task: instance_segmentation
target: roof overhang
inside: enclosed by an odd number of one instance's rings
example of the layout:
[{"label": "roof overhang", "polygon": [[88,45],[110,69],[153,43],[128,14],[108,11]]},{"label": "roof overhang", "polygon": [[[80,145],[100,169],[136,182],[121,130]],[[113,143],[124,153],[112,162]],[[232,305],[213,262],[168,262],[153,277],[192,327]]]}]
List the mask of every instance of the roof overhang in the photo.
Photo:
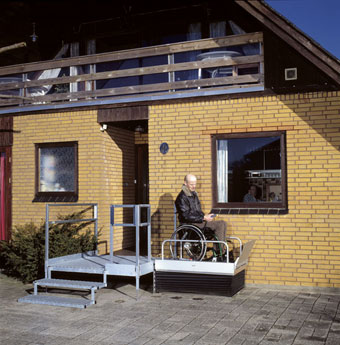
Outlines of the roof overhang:
[{"label": "roof overhang", "polygon": [[333,80],[340,86],[340,61],[335,57],[323,48],[316,42],[300,30],[284,17],[277,12],[262,0],[235,0],[236,3],[254,17],[265,26],[292,47]]}]

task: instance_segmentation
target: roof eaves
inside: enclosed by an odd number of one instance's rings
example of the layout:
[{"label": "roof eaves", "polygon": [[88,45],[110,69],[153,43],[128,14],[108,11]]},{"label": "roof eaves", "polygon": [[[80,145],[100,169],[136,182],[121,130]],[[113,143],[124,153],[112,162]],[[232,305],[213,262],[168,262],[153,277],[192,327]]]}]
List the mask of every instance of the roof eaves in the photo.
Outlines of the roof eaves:
[{"label": "roof eaves", "polygon": [[336,58],[311,38],[299,29],[286,18],[271,7],[263,0],[235,0],[235,2],[273,32],[283,39],[318,68],[326,74],[340,86],[340,60]]}]

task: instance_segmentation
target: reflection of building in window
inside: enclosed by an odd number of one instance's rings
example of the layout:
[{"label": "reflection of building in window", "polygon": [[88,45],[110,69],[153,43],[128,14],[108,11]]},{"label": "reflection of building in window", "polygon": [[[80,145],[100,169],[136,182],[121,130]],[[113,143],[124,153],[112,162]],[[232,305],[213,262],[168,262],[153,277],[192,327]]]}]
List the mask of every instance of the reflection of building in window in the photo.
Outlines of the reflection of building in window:
[{"label": "reflection of building in window", "polygon": [[60,191],[60,188],[63,192],[65,190],[64,189],[60,187],[60,184],[56,182],[56,157],[51,155],[42,155],[41,158],[41,168],[40,187],[40,191],[46,192],[47,191]]},{"label": "reflection of building in window", "polygon": [[39,176],[39,192],[75,192],[75,151],[74,146],[60,146],[54,147],[48,146],[50,147],[39,147],[39,163],[40,167]]},{"label": "reflection of building in window", "polygon": [[[257,135],[240,135],[239,138],[234,135],[219,135],[216,139],[216,189],[217,203],[241,203],[244,197],[248,192],[250,185],[256,186],[257,192],[256,199],[261,202],[282,202],[282,177],[283,155],[282,150],[284,137],[282,133],[270,133],[270,135],[264,133]],[[269,196],[275,193],[275,198]]]}]

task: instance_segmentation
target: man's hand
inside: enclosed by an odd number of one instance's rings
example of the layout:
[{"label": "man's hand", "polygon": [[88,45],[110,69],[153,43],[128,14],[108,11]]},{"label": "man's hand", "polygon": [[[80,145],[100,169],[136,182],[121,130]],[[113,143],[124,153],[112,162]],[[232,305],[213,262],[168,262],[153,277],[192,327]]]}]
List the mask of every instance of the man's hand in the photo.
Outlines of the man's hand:
[{"label": "man's hand", "polygon": [[204,216],[204,221],[208,221],[207,222],[214,220],[212,219],[217,215],[213,214],[209,214]]}]

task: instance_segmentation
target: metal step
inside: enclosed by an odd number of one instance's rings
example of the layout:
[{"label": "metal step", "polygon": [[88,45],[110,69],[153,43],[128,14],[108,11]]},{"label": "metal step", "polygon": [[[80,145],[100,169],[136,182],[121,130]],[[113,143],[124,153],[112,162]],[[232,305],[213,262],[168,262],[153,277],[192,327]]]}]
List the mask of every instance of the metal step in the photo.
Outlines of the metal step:
[{"label": "metal step", "polygon": [[102,282],[82,281],[73,280],[51,279],[42,279],[34,281],[34,285],[40,286],[51,287],[61,288],[82,289],[87,289],[92,290],[93,288],[98,289],[100,289],[106,287],[106,284]]},{"label": "metal step", "polygon": [[69,307],[78,308],[85,308],[93,303],[89,300],[78,298],[70,298],[60,297],[49,295],[50,296],[44,295],[28,295],[19,299],[18,298],[18,302],[24,303],[41,304],[55,306]]}]

